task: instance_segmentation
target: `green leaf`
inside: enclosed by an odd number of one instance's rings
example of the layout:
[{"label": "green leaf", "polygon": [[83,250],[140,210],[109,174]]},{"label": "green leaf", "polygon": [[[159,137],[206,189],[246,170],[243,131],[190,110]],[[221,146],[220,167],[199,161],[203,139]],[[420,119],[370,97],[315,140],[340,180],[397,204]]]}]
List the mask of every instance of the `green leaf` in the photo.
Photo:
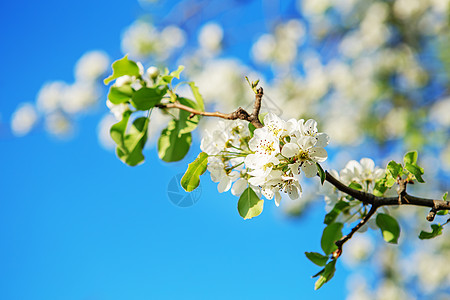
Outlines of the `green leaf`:
[{"label": "green leaf", "polygon": [[[179,135],[184,134],[192,131],[196,128],[198,124],[200,119],[200,115],[194,115],[191,119],[191,113],[184,110],[180,110],[179,113],[179,117],[177,121],[177,125],[179,129]],[[197,110],[199,109],[196,102],[193,101],[189,99],[181,97],[178,97],[177,100],[179,103]]]},{"label": "green leaf", "polygon": [[260,215],[263,210],[264,200],[259,198],[256,194],[251,187],[247,187],[247,188],[242,194],[239,199],[238,204],[238,210],[241,217],[245,219],[250,219],[259,215]]},{"label": "green leaf", "polygon": [[256,128],[252,123],[248,123],[248,128],[250,132],[250,137],[253,137],[253,133]]},{"label": "green leaf", "polygon": [[323,232],[321,240],[321,247],[325,254],[329,255],[337,249],[335,242],[339,240],[342,236],[342,232],[343,224],[341,223],[333,223],[329,225],[323,230]]},{"label": "green leaf", "polygon": [[394,178],[390,172],[386,172],[386,187],[389,188],[393,186],[396,182],[396,178]]},{"label": "green leaf", "polygon": [[446,201],[447,201],[448,192],[446,192],[443,196],[443,200]]},{"label": "green leaf", "polygon": [[324,222],[327,225],[329,225],[334,222],[341,212],[346,211],[350,206],[350,204],[348,202],[344,201],[340,200],[342,201],[338,201],[333,208],[329,213],[325,215]]},{"label": "green leaf", "polygon": [[389,243],[397,244],[399,236],[400,236],[400,227],[398,223],[395,218],[394,218],[389,215],[381,213],[378,213],[377,217],[376,218],[376,223],[377,225],[381,230],[384,240]]},{"label": "green leaf", "polygon": [[168,123],[168,127],[162,131],[161,135],[158,141],[158,154],[160,158],[164,161],[169,162],[178,161],[185,157],[190,147],[192,141],[192,137],[190,133],[179,134],[180,128],[179,130],[178,123],[174,120]]},{"label": "green leaf", "polygon": [[431,224],[432,232],[429,232],[421,231],[419,235],[419,239],[429,239],[433,238],[442,234],[443,226],[439,224]]},{"label": "green leaf", "polygon": [[393,178],[396,179],[397,177],[402,175],[402,172],[403,168],[401,164],[396,162],[392,160],[388,163],[387,168],[388,172],[390,172]]},{"label": "green leaf", "polygon": [[130,100],[132,96],[133,92],[133,91],[130,85],[126,85],[119,87],[111,86],[107,97],[110,101],[111,103],[115,104],[119,104],[124,103]]},{"label": "green leaf", "polygon": [[305,252],[306,257],[312,262],[317,265],[320,266],[325,266],[329,258],[329,257],[316,252]]},{"label": "green leaf", "polygon": [[113,80],[117,78],[125,75],[134,76],[140,76],[139,69],[139,68],[135,62],[128,59],[128,55],[126,55],[121,59],[117,60],[112,64],[113,74],[104,80],[104,84],[108,84]]},{"label": "green leaf", "polygon": [[207,167],[208,158],[208,154],[201,152],[198,156],[193,162],[189,164],[187,170],[183,176],[181,180],[181,185],[187,192],[191,192],[199,186],[200,180],[200,176],[206,171]]},{"label": "green leaf", "polygon": [[336,267],[335,269],[336,261],[338,260],[332,260],[326,265],[323,271],[323,273],[321,273],[319,279],[316,281],[315,286],[315,290],[317,290],[321,287],[326,283],[332,279],[335,273]]},{"label": "green leaf", "polygon": [[424,170],[420,167],[419,166],[408,163],[405,164],[405,169],[409,171],[409,172],[415,176],[418,182],[423,183],[425,182],[422,177],[423,176],[420,176],[424,174]]},{"label": "green leaf", "polygon": [[318,172],[320,177],[321,183],[323,186],[326,176],[326,175],[323,169],[320,164],[316,162],[317,168],[318,168]]},{"label": "green leaf", "polygon": [[409,163],[410,164],[416,164],[418,156],[418,155],[417,151],[412,151],[407,153],[406,153],[404,157],[404,161],[405,165]]},{"label": "green leaf", "polygon": [[437,215],[444,215],[448,214],[449,211],[447,210],[441,210],[437,212]]},{"label": "green leaf", "polygon": [[355,182],[351,182],[349,185],[349,187],[356,190],[361,190],[359,191],[363,190],[363,188],[360,184]]},{"label": "green leaf", "polygon": [[135,166],[143,162],[146,159],[142,153],[147,139],[148,119],[146,116],[135,119],[130,129],[129,133],[125,135],[124,142],[124,147],[117,147],[116,152],[119,158],[125,163],[130,166]]},{"label": "green leaf", "polygon": [[197,105],[200,111],[204,111],[205,110],[203,98],[202,97],[197,86],[196,87],[194,82],[189,82],[189,85],[191,89],[195,99],[197,101]]},{"label": "green leaf", "polygon": [[158,84],[164,84],[166,85],[171,83],[174,77],[175,78],[179,79],[181,73],[184,69],[184,66],[179,66],[177,70],[174,71],[167,75],[163,75],[161,76],[159,81]]},{"label": "green leaf", "polygon": [[131,111],[127,110],[128,111],[125,111],[123,115],[122,120],[115,124],[110,128],[110,133],[111,137],[116,144],[119,149],[120,147],[123,151],[127,151],[125,149],[125,144],[124,146],[125,141],[124,139],[128,122],[129,119],[131,115]]},{"label": "green leaf", "polygon": [[137,91],[133,94],[131,102],[134,107],[139,110],[148,110],[153,107],[160,102],[167,91],[167,87],[160,89],[159,87],[149,88],[143,87]]},{"label": "green leaf", "polygon": [[386,185],[386,181],[388,181],[384,178],[383,178],[376,181],[373,193],[375,196],[382,197],[388,188]]}]

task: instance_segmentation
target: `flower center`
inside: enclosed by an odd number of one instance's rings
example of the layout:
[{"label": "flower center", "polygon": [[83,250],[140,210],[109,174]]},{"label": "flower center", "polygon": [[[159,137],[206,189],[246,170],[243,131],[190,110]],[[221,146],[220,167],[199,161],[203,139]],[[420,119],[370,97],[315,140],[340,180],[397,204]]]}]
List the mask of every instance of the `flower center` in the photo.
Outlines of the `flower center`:
[{"label": "flower center", "polygon": [[258,147],[258,153],[266,155],[270,155],[274,150],[275,152],[274,142],[272,141],[268,141],[265,139],[263,140],[262,140]]}]

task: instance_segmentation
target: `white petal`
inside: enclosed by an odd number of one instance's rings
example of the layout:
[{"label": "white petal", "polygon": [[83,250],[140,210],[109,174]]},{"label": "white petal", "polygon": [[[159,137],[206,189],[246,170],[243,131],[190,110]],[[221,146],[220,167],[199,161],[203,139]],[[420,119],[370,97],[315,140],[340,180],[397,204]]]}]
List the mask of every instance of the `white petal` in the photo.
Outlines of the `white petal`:
[{"label": "white petal", "polygon": [[278,190],[276,191],[275,192],[275,203],[277,207],[280,205],[281,198],[282,198]]},{"label": "white petal", "polygon": [[288,135],[290,135],[294,134],[294,135],[298,134],[299,130],[299,126],[297,120],[293,119],[291,119],[287,121],[285,125],[287,133],[286,131],[287,136]]},{"label": "white petal", "polygon": [[361,167],[362,165],[363,170],[368,171],[373,171],[375,167],[375,164],[373,160],[369,158],[362,158],[360,161]]},{"label": "white petal", "polygon": [[315,145],[316,141],[316,139],[310,136],[303,136],[297,140],[297,142],[301,149],[306,150],[313,147]]},{"label": "white petal", "polygon": [[377,180],[383,178],[385,175],[385,169],[377,168],[376,169],[374,172],[374,180]]},{"label": "white petal", "polygon": [[309,178],[313,177],[317,175],[317,167],[315,163],[311,161],[304,161],[301,168],[302,168],[302,170],[305,174],[305,176]]},{"label": "white petal", "polygon": [[231,193],[235,196],[240,196],[242,193],[247,187],[247,180],[244,179],[244,178],[240,178],[242,179],[237,180],[233,185],[231,189]]},{"label": "white petal", "polygon": [[310,119],[306,121],[304,125],[304,134],[307,135],[314,136],[317,132],[317,123],[315,120],[311,119]]},{"label": "white petal", "polygon": [[232,182],[230,178],[226,175],[222,177],[218,185],[218,189],[219,193],[225,192],[228,191],[231,187]]},{"label": "white petal", "polygon": [[271,200],[273,198],[274,194],[273,190],[270,188],[264,188],[261,190],[263,195],[269,200]]},{"label": "white petal", "polygon": [[294,175],[299,175],[300,172],[299,167],[300,163],[299,162],[295,162],[297,163],[291,164],[288,165]]},{"label": "white petal", "polygon": [[324,162],[327,158],[327,153],[325,149],[317,147],[313,147],[309,152],[309,155],[312,160],[316,162]]},{"label": "white petal", "polygon": [[314,146],[319,147],[324,147],[329,144],[329,140],[330,140],[329,136],[325,133],[320,133],[315,136],[315,137],[317,140],[316,145]]},{"label": "white petal", "polygon": [[284,145],[281,151],[281,154],[284,156],[289,158],[294,156],[298,154],[300,150],[299,146],[296,144],[292,143],[288,143]]}]

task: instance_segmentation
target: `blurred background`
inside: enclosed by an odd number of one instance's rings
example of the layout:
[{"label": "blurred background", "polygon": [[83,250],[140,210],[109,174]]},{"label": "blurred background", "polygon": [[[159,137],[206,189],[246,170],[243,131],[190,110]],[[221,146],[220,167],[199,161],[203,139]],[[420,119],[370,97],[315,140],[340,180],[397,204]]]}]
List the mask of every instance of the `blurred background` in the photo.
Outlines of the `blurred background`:
[{"label": "blurred background", "polygon": [[371,158],[383,168],[390,159],[400,160],[408,150],[419,150],[419,162],[425,169],[425,184],[410,190],[416,194],[439,199],[449,186],[450,174],[450,67],[449,0],[403,0],[381,1],[346,0],[250,1],[153,0],[129,1],[114,5],[105,0],[68,2],[48,0],[39,2],[1,2],[0,7],[0,29],[2,64],[0,75],[0,299],[230,299],[266,298],[407,299],[450,299],[450,245],[448,232],[431,241],[418,240],[418,232],[430,228],[425,219],[428,210],[419,208],[392,209],[403,227],[399,246],[385,244],[376,229],[356,235],[346,246],[335,277],[320,290],[314,293],[312,275],[320,270],[306,259],[304,251],[319,251],[325,204],[315,179],[304,182],[305,195],[297,202],[285,198],[279,209],[266,200],[263,215],[245,222],[237,213],[237,198],[228,193],[218,194],[216,184],[204,175],[193,205],[184,208],[172,203],[169,192],[185,196],[176,184],[177,177],[199,153],[200,129],[186,158],[180,162],[168,164],[159,160],[154,146],[159,133],[167,124],[164,115],[152,114],[149,143],[144,164],[133,168],[124,165],[115,155],[108,128],[117,120],[105,105],[107,89],[101,82],[111,70],[109,65],[124,54],[149,66],[176,68],[180,64],[184,65],[183,79],[194,81],[199,87],[209,110],[228,112],[252,102],[252,92],[243,78],[260,79],[265,91],[264,110],[276,112],[283,118],[314,118],[319,122],[319,130],[330,134],[329,156],[324,168],[340,170],[351,159]]}]

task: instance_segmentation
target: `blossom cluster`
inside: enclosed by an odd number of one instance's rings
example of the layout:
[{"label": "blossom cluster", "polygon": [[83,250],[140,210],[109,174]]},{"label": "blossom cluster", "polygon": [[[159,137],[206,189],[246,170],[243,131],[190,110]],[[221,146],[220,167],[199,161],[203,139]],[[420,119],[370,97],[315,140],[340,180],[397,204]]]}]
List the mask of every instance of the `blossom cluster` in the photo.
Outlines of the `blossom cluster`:
[{"label": "blossom cluster", "polygon": [[[372,159],[368,158],[362,158],[359,162],[354,160],[349,161],[344,168],[339,173],[335,170],[330,170],[329,173],[334,177],[346,185],[350,185],[353,187],[369,193],[373,193],[376,181],[385,177],[385,169],[377,167]],[[337,202],[344,201],[349,203],[348,209],[342,212],[342,213],[338,218],[339,221],[345,223],[350,223],[358,219],[366,212],[362,203],[358,201],[349,200],[346,196],[338,191],[335,187],[328,183],[325,183],[324,188],[325,199],[326,205],[325,209],[327,213],[333,209]],[[369,227],[375,227],[374,218],[369,220]],[[360,232],[368,228],[366,225]]]},{"label": "blossom cluster", "polygon": [[330,142],[327,134],[318,132],[317,122],[311,119],[306,121],[291,119],[286,122],[271,112],[264,117],[263,123],[264,127],[255,129],[252,134],[245,122],[239,120],[228,122],[220,121],[216,129],[206,131],[201,143],[201,150],[209,155],[208,162],[208,169],[214,182],[219,182],[218,188],[219,192],[224,192],[230,189],[234,195],[240,195],[248,186],[252,188],[258,196],[263,196],[268,199],[274,199],[277,207],[281,200],[281,192],[287,193],[291,199],[299,199],[303,193],[299,180],[301,174],[308,177],[316,176],[318,171],[317,163],[324,162],[327,158],[327,153],[324,147]]}]

